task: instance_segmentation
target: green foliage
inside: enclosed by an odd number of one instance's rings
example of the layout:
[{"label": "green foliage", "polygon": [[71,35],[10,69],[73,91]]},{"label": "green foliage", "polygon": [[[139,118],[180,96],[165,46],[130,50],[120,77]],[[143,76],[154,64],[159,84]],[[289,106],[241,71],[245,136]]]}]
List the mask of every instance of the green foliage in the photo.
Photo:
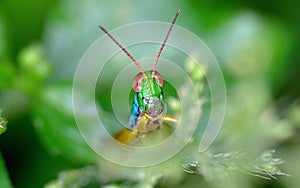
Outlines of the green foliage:
[{"label": "green foliage", "polygon": [[5,132],[6,132],[7,128],[7,120],[5,118],[1,117],[1,109],[0,112],[0,135]]},{"label": "green foliage", "polygon": [[24,49],[20,52],[18,60],[20,71],[18,77],[19,75],[19,77],[16,83],[15,83],[18,88],[26,93],[31,94],[29,95],[34,95],[35,92],[39,92],[40,87],[43,83],[49,76],[51,72],[51,66],[44,54],[44,52],[43,47],[39,44],[32,44]]},{"label": "green foliage", "polygon": [[298,104],[293,105],[291,108],[290,108],[286,114],[287,117],[291,122],[294,126],[295,128],[299,128],[300,126],[300,105]]},{"label": "green foliage", "polygon": [[98,187],[96,186],[97,174],[97,170],[93,167],[87,167],[80,169],[70,170],[62,172],[60,172],[59,177],[58,179],[48,183],[45,186],[45,188],[57,188],[74,187]]},{"label": "green foliage", "polygon": [[[35,4],[31,1],[21,4],[27,7],[37,7],[38,12],[32,10],[30,14],[24,14],[25,9],[14,1],[8,1],[4,3],[7,9],[4,17],[0,11],[0,89],[6,89],[0,92],[0,106],[11,117],[4,115],[17,122],[18,116],[25,116],[33,122],[25,125],[21,120],[16,126],[34,126],[37,134],[44,147],[54,157],[62,157],[73,162],[75,167],[84,167],[60,172],[57,179],[47,183],[45,187],[83,187],[87,186],[118,187],[178,187],[184,184],[192,186],[196,184],[203,187],[254,187],[258,179],[249,178],[247,175],[268,179],[273,179],[279,176],[287,176],[280,168],[300,180],[297,169],[299,151],[297,133],[299,129],[300,106],[295,101],[293,107],[286,103],[287,109],[281,109],[274,98],[288,79],[288,69],[292,63],[293,52],[298,51],[295,45],[296,38],[292,34],[291,27],[298,24],[288,24],[270,14],[262,14],[251,9],[246,11],[236,6],[218,2],[182,1],[175,2],[171,0],[161,1],[114,1],[97,0],[72,2],[63,0],[53,8],[47,20],[36,15],[44,15],[48,1]],[[209,88],[205,82],[205,67],[197,67],[195,63],[188,59],[183,66],[189,74],[204,102],[198,131],[185,150],[169,161],[151,168],[134,169],[117,166],[98,158],[81,136],[74,118],[72,106],[72,81],[75,69],[81,57],[92,42],[103,34],[96,28],[100,24],[110,29],[132,22],[150,20],[167,21],[179,6],[183,12],[177,23],[203,38],[216,56],[223,70],[227,87],[228,101],[226,116],[223,127],[214,145],[205,153],[198,153],[198,144],[205,129],[205,120],[209,118]],[[103,103],[97,104],[100,112],[106,117],[105,121],[111,132],[116,132],[115,123],[108,107],[109,91],[102,96]],[[2,158],[0,155],[0,187],[12,187]],[[107,89],[113,82],[112,76],[121,65],[118,61],[104,78]],[[180,101],[171,97],[166,100],[170,108],[175,112],[180,112]],[[291,183],[291,178],[280,178],[276,181],[281,183],[286,187],[299,187],[299,182]],[[0,134],[6,131],[8,121],[0,116]],[[272,148],[276,148],[277,156],[290,159],[293,165],[283,164],[283,159],[275,157]],[[146,49],[135,53],[139,59],[145,54]],[[18,161],[24,161],[18,150],[16,156]],[[90,130],[89,136],[95,136],[98,130]],[[40,38],[38,43],[27,42],[34,38]],[[41,37],[41,25],[45,25],[45,31]],[[40,168],[36,173],[43,173],[44,169]],[[22,19],[22,15],[26,15],[26,23]],[[9,172],[14,176],[18,176],[17,172]],[[275,7],[277,2],[267,6]],[[5,24],[5,18],[12,26]],[[38,23],[33,22],[34,18],[38,18]],[[12,58],[10,54],[19,54]],[[201,175],[195,177],[189,173]],[[0,138],[9,135],[4,133]],[[283,116],[279,111],[285,111]],[[0,143],[8,144],[6,140]],[[287,83],[288,87],[295,88]],[[32,36],[36,32],[40,33]],[[108,109],[106,113],[103,109]]]},{"label": "green foliage", "polygon": [[183,164],[183,168],[186,172],[191,173],[195,173],[204,176],[207,180],[220,179],[218,178],[230,177],[235,171],[255,176],[266,179],[276,179],[276,175],[288,175],[282,172],[277,166],[283,164],[283,160],[279,158],[274,158],[273,156],[276,151],[272,150],[271,151],[267,151],[255,158],[248,154],[243,152],[228,153],[210,154],[208,153],[199,155],[196,157],[194,162]]},{"label": "green foliage", "polygon": [[6,60],[0,60],[0,88],[11,88],[13,87],[13,83],[16,72],[15,68],[11,63]]},{"label": "green foliage", "polygon": [[0,154],[0,187],[7,188],[11,188],[13,187],[11,183],[6,169],[5,166],[1,153]]},{"label": "green foliage", "polygon": [[[0,152],[0,187],[11,188],[12,186],[12,185],[9,178],[7,171],[5,167],[5,164],[1,154]],[[7,120],[5,118],[1,117],[1,108],[0,111],[0,135],[5,132],[6,132],[7,128]]]},{"label": "green foliage", "polygon": [[39,98],[36,98],[33,106],[33,110],[34,124],[38,132],[39,136],[49,151],[57,155],[61,155],[75,162],[85,164],[94,162],[95,158],[95,154],[90,148],[84,140],[80,134],[74,118],[72,106],[72,90],[71,85],[66,84],[62,84],[44,88],[39,94]]}]

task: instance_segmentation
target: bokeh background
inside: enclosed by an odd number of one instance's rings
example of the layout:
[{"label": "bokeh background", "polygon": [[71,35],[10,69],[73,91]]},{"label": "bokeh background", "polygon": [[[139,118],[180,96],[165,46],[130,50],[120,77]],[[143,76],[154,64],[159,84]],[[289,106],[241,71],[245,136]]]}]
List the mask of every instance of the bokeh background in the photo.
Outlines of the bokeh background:
[{"label": "bokeh background", "polygon": [[[0,187],[42,187],[46,185],[56,187],[112,186],[119,187],[239,187],[288,187],[295,188],[300,186],[300,162],[299,130],[300,124],[300,106],[299,102],[300,90],[300,34],[300,16],[299,12],[300,2],[292,0],[280,1],[239,1],[227,0],[223,1],[175,0],[145,0],[141,1],[135,0],[122,1],[118,0],[74,0],[30,0],[26,1],[16,0],[0,0],[0,103],[1,115],[8,120],[8,131],[0,135]],[[175,173],[165,172],[158,178],[150,175],[143,178],[130,170],[123,170],[121,175],[118,169],[107,172],[102,163],[95,159],[95,155],[85,143],[78,132],[73,116],[71,102],[71,92],[73,76],[81,57],[90,45],[103,34],[97,28],[100,24],[110,30],[122,25],[140,21],[157,21],[170,22],[179,7],[182,12],[176,23],[199,36],[208,46],[216,57],[223,71],[228,95],[227,111],[223,127],[216,142],[211,149],[212,153],[241,151],[256,156],[272,149],[276,151],[275,156],[284,160],[285,164],[280,165],[280,169],[291,176],[279,176],[275,179],[269,180],[244,174],[229,164],[236,164],[235,154],[224,170],[216,169],[219,163],[214,161],[205,167],[197,169],[198,174],[190,174],[181,170],[173,171],[174,166],[180,167],[182,161],[172,162],[169,168]],[[100,107],[108,112],[112,109],[105,101],[107,96],[98,97]],[[102,90],[109,90],[111,82],[107,77],[107,87]],[[182,155],[195,154],[187,150]],[[269,171],[276,173],[277,168]],[[123,174],[133,174],[128,177]]]}]

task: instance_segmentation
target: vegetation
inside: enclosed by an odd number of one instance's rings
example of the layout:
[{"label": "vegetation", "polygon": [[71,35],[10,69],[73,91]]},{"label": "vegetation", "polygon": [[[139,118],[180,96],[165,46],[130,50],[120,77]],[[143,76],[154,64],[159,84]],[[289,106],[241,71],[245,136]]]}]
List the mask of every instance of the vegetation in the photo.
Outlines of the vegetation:
[{"label": "vegetation", "polygon": [[[245,1],[238,4],[232,0],[206,2],[193,0],[189,1],[156,0],[146,1],[93,0],[87,1],[48,0],[40,1],[31,0],[22,2],[17,0],[5,0],[0,2],[0,180],[0,187],[100,187],[196,187],[282,187],[298,188],[300,184],[299,165],[298,161],[300,153],[299,142],[300,108],[299,99],[300,89],[299,84],[300,56],[298,52],[300,40],[298,33],[300,28],[298,8],[300,3],[290,0],[272,3]],[[115,165],[99,157],[88,145],[80,133],[74,117],[72,105],[72,85],[76,68],[83,54],[93,42],[103,35],[98,29],[98,25],[103,25],[109,30],[130,23],[149,20],[169,22],[179,7],[182,13],[178,19],[177,24],[191,31],[203,40],[215,55],[223,72],[227,93],[227,108],[222,128],[213,144],[204,152],[199,152],[198,147],[205,130],[205,125],[210,115],[209,90],[205,76],[205,67],[198,67],[189,60],[178,55],[171,50],[161,56],[167,59],[182,59],[182,66],[190,76],[196,87],[201,100],[201,116],[196,132],[185,148],[170,160],[152,167],[142,168],[131,168]],[[111,89],[117,74],[126,65],[127,59],[115,57],[100,75],[100,79],[95,92],[98,111],[103,115],[105,124],[112,135],[120,129],[116,124],[110,99]],[[167,85],[168,94],[167,99],[168,106],[175,114],[181,110],[175,89]],[[157,50],[144,46],[132,46],[131,50],[135,57],[141,58]],[[118,97],[129,99],[125,92]],[[91,130],[90,136],[97,134],[97,130]],[[84,104],[82,108],[89,108],[90,104]]]}]

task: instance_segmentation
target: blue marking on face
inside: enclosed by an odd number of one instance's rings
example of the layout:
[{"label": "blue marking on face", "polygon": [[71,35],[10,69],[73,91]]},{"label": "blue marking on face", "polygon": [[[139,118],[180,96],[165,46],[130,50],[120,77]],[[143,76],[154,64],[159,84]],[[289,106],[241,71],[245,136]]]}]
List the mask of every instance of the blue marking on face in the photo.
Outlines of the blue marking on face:
[{"label": "blue marking on face", "polygon": [[137,123],[137,119],[140,113],[138,101],[137,102],[137,97],[138,93],[135,92],[134,94],[134,98],[131,111],[131,115],[129,119],[129,127],[131,127],[131,128],[135,126]]}]

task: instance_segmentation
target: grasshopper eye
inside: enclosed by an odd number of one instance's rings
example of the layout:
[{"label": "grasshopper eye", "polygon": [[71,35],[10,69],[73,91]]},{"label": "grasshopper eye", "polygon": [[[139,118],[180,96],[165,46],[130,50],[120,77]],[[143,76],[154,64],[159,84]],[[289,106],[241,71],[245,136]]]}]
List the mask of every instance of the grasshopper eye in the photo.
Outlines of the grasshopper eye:
[{"label": "grasshopper eye", "polygon": [[140,92],[142,87],[142,81],[144,74],[141,72],[137,74],[134,79],[132,85],[133,90],[136,92]]},{"label": "grasshopper eye", "polygon": [[162,77],[156,70],[153,74],[154,77],[157,81],[162,88],[164,84],[164,82],[163,77]]}]

